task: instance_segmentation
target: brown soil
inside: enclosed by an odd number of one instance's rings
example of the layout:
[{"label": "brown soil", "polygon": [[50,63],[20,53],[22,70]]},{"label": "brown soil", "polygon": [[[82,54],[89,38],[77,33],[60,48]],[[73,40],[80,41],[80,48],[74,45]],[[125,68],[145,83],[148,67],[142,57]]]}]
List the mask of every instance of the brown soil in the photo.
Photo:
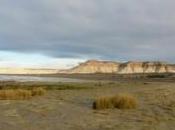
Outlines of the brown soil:
[{"label": "brown soil", "polygon": [[[14,101],[10,100],[0,100],[0,130],[67,130],[174,130],[175,126],[175,82],[167,83],[169,82],[144,82],[140,81],[126,82],[128,81],[120,83],[118,82],[109,82],[97,84],[92,83],[88,85],[92,85],[95,88],[87,89],[76,89],[72,90],[68,89],[62,90],[48,90],[46,95],[40,97],[36,97],[29,100],[18,100]],[[92,109],[92,105],[94,101],[97,97],[104,96],[110,96],[118,93],[129,93],[137,97],[138,101],[139,101],[137,109],[128,109],[124,110],[120,109],[94,110]]]}]

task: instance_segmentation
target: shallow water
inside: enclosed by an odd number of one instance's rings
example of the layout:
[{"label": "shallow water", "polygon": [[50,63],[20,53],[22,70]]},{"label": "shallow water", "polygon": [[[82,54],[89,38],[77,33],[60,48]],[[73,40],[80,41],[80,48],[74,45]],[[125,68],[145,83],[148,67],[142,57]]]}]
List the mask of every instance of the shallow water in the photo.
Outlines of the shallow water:
[{"label": "shallow water", "polygon": [[47,77],[31,76],[15,75],[0,75],[0,81],[14,81],[25,82],[32,81],[47,82],[85,82],[85,80],[77,79],[66,78],[54,77]]}]

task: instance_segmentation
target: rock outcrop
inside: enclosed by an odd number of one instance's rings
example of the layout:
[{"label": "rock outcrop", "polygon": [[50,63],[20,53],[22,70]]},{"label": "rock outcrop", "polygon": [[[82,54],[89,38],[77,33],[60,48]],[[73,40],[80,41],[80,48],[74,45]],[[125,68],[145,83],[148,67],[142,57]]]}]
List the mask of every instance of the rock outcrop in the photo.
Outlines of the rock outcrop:
[{"label": "rock outcrop", "polygon": [[64,73],[99,73],[109,73],[126,74],[143,73],[175,73],[175,65],[170,65],[166,63],[162,62],[130,62],[122,63],[107,61],[100,61],[94,60],[90,60],[84,63],[81,63],[81,64],[71,69],[67,70],[64,71]]}]

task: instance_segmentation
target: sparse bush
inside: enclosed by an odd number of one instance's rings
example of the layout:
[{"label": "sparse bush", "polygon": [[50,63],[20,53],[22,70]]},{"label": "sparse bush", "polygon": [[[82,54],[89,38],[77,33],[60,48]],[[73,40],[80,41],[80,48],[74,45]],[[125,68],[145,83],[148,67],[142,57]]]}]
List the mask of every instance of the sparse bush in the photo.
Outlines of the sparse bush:
[{"label": "sparse bush", "polygon": [[41,88],[33,88],[32,90],[18,89],[8,89],[0,90],[0,100],[24,100],[32,98],[32,96],[40,96],[45,94],[46,93],[45,89]]},{"label": "sparse bush", "polygon": [[108,97],[101,97],[95,100],[95,102],[93,104],[93,109],[98,109],[96,110],[103,109],[113,108],[124,109],[133,109],[137,107],[137,99],[134,97],[128,94],[117,94],[119,95]]},{"label": "sparse bush", "polygon": [[151,74],[153,75],[149,75],[146,77],[151,78],[165,78],[169,76],[165,74]]},{"label": "sparse bush", "polygon": [[31,91],[27,90],[18,89],[14,90],[10,89],[12,90],[0,90],[0,100],[22,100],[29,99],[33,96],[32,95]]},{"label": "sparse bush", "polygon": [[101,98],[97,98],[95,102],[93,104],[93,109],[102,109],[113,108],[114,107],[113,103],[111,99],[113,98],[110,97],[99,97]]},{"label": "sparse bush", "polygon": [[36,88],[33,88],[31,92],[32,92],[32,96],[41,96],[45,94],[46,92],[46,90],[44,88],[40,87]]},{"label": "sparse bush", "polygon": [[112,96],[112,101],[114,105],[115,108],[124,109],[132,109],[137,107],[137,99],[134,97],[128,94],[119,94],[117,95],[113,97]]}]

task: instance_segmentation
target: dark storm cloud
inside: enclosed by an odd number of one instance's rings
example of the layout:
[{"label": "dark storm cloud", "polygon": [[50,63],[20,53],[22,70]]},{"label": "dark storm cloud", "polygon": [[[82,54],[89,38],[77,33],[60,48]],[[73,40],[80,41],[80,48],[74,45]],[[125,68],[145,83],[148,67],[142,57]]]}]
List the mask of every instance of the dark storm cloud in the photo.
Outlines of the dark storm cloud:
[{"label": "dark storm cloud", "polygon": [[0,0],[0,50],[17,51],[31,53],[35,52],[54,57],[69,57],[92,58],[127,60],[171,60],[175,61],[174,55],[175,43],[174,45],[175,37],[175,19],[174,10],[175,1],[171,0],[162,1],[162,0],[105,0],[89,0],[87,1],[77,0],[16,0]]}]

